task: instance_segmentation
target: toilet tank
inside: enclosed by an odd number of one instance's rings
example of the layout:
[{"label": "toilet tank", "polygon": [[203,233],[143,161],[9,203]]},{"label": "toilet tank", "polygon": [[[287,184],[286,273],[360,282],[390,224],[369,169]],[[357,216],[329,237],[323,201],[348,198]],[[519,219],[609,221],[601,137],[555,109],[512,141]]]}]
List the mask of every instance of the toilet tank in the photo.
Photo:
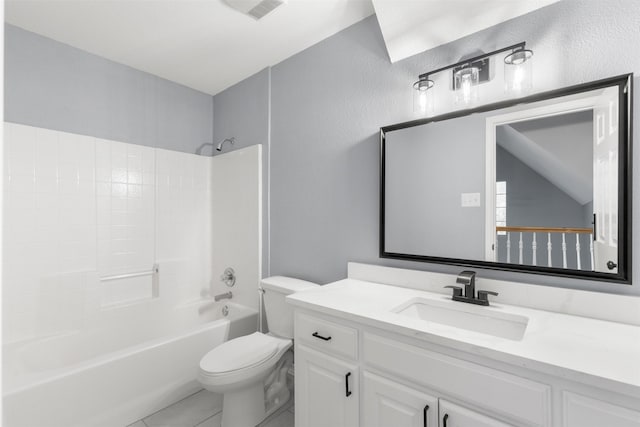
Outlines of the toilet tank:
[{"label": "toilet tank", "polygon": [[318,284],[298,279],[281,276],[273,276],[262,280],[261,285],[264,292],[264,305],[268,326],[271,333],[284,338],[293,338],[293,307],[285,302],[285,296],[300,291],[319,286]]}]

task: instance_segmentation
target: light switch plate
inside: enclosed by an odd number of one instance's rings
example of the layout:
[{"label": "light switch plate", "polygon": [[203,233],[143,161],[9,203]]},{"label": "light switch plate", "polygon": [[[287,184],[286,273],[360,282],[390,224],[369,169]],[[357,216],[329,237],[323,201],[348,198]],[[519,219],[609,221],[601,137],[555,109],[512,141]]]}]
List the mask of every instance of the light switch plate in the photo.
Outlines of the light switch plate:
[{"label": "light switch plate", "polygon": [[480,193],[461,193],[461,207],[481,207]]}]

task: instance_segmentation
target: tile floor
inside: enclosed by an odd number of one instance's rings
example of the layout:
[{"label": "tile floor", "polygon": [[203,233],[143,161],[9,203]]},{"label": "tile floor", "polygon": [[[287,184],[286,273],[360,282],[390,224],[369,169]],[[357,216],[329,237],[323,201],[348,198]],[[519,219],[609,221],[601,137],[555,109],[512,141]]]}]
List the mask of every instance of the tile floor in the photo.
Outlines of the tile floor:
[{"label": "tile floor", "polygon": [[[222,395],[209,392],[204,389],[144,418],[127,427],[221,427]],[[260,424],[260,427],[294,427],[294,411],[293,398],[287,404]]]}]

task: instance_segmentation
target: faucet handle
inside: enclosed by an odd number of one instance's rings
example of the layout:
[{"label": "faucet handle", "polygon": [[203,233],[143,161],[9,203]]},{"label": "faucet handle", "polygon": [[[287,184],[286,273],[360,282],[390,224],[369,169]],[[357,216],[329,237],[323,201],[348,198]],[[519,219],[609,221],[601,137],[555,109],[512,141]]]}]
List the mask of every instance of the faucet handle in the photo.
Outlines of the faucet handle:
[{"label": "faucet handle", "polygon": [[449,285],[448,286],[444,286],[444,288],[449,288],[453,290],[453,297],[461,297],[462,295],[463,290],[461,287]]},{"label": "faucet handle", "polygon": [[496,292],[484,290],[477,290],[478,300],[485,301],[487,302],[487,306],[488,304],[488,295],[498,296],[499,294]]},{"label": "faucet handle", "polygon": [[470,284],[475,282],[476,271],[466,270],[458,274],[457,279],[456,277],[456,282],[460,284],[466,284],[464,285]]}]

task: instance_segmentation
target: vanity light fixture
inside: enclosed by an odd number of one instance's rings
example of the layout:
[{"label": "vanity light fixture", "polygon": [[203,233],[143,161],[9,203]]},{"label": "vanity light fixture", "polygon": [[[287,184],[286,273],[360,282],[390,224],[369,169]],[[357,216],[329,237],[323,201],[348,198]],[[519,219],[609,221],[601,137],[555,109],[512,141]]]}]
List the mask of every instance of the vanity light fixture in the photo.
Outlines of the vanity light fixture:
[{"label": "vanity light fixture", "polygon": [[433,93],[428,91],[434,86],[434,82],[426,77],[420,77],[413,85],[414,90],[413,93],[413,102],[414,112],[424,115],[429,115],[433,114],[434,100]]},{"label": "vanity light fixture", "polygon": [[453,72],[454,85],[453,85],[455,96],[455,104],[467,106],[476,103],[478,99],[478,86],[480,81],[479,72],[480,70],[477,66],[465,65],[464,67],[458,70]]},{"label": "vanity light fixture", "polygon": [[509,94],[518,95],[529,92],[532,88],[532,61],[533,51],[523,47],[514,50],[504,58],[504,70],[505,92]]},{"label": "vanity light fixture", "polygon": [[454,102],[456,106],[468,107],[478,102],[479,98],[479,92],[478,88],[481,83],[489,81],[493,78],[490,72],[490,58],[498,54],[509,51],[508,55],[504,59],[504,71],[505,93],[512,95],[518,95],[528,92],[532,87],[532,61],[533,51],[525,48],[526,41],[467,59],[454,64],[421,74],[413,85],[414,93],[413,99],[414,111],[421,115],[432,115],[435,101],[434,90],[435,82],[431,77],[436,74],[448,70],[452,70],[452,89],[454,93]]}]

